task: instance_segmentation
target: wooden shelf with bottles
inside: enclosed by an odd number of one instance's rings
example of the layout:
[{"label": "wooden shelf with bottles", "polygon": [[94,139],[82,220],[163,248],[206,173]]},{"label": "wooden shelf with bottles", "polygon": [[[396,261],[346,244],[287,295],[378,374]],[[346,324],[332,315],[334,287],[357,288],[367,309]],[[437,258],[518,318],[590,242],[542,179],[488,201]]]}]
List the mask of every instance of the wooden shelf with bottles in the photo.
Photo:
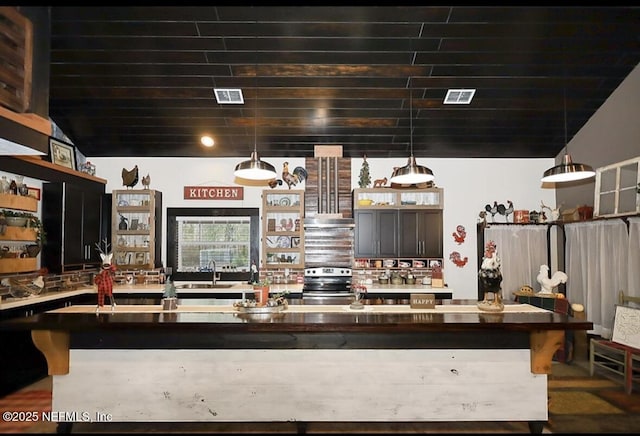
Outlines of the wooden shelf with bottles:
[{"label": "wooden shelf with bottles", "polygon": [[[0,274],[30,272],[37,270],[37,259],[34,257],[19,257],[23,254],[21,246],[35,244],[37,237],[35,229],[27,227],[6,226],[5,230],[0,237],[0,242],[7,243],[7,247],[14,248],[6,253],[2,253],[0,260]],[[0,193],[0,209],[7,209],[23,211],[29,213],[38,211],[37,198],[12,194]]]},{"label": "wooden shelf with bottles", "polygon": [[262,196],[262,243],[263,251],[261,264],[263,268],[302,268],[304,264],[304,238],[302,221],[304,217],[304,190],[264,190]]},{"label": "wooden shelf with bottles", "polygon": [[119,270],[126,269],[134,270],[147,269],[153,269],[159,260],[159,247],[160,242],[159,231],[161,227],[161,192],[147,189],[128,189],[126,190],[113,190],[112,195],[112,239],[111,244],[113,252],[112,262]]},{"label": "wooden shelf with bottles", "polygon": [[357,188],[353,190],[353,209],[393,209],[406,208],[417,209],[443,209],[444,201],[442,188],[399,189],[391,188]]}]

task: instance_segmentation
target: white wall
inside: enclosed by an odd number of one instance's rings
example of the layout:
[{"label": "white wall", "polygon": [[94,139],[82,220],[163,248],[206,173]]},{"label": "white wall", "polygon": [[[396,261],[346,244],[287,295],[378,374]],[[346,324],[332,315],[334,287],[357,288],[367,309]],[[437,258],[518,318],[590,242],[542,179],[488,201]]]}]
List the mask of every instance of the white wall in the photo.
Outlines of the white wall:
[{"label": "white wall", "polygon": [[[574,162],[589,164],[595,169],[640,156],[640,123],[637,118],[640,113],[640,63],[633,70],[569,142],[568,149]],[[571,208],[582,205],[594,205],[595,178],[585,182],[569,183],[557,189],[557,203],[564,204],[564,208]],[[557,157],[558,162],[564,154],[564,149]]]},{"label": "white wall", "polygon": [[[508,199],[513,202],[516,209],[540,210],[540,202],[555,208],[554,189],[542,189],[540,179],[543,172],[554,164],[554,159],[437,159],[417,158],[418,164],[430,167],[434,173],[436,185],[444,189],[444,267],[445,281],[454,291],[454,298],[477,298],[476,224],[485,205],[494,201],[506,204]],[[96,175],[107,180],[106,192],[123,188],[121,174],[123,168],[130,169],[137,163],[141,177],[149,173],[151,179],[151,189],[162,191],[164,208],[171,207],[261,207],[261,192],[268,186],[244,187],[244,201],[192,200],[183,200],[183,187],[189,185],[216,186],[235,186],[233,171],[236,164],[249,157],[231,158],[106,158],[88,157],[87,159],[96,165]],[[407,158],[368,159],[372,180],[390,176],[394,166],[406,165]],[[304,166],[304,158],[281,158],[261,157],[280,170],[284,161],[288,161],[291,167]],[[363,160],[358,158],[352,160],[352,188],[357,188],[359,173]],[[455,244],[452,235],[458,225],[464,226],[467,233],[466,241],[461,245]],[[462,268],[455,266],[449,259],[449,254],[457,250],[463,257],[468,257],[468,263]],[[162,237],[162,258],[166,265],[166,237]],[[163,222],[163,235],[166,235],[166,222]],[[497,216],[496,221],[504,220],[503,216]],[[143,188],[140,182],[135,188]],[[288,189],[280,186],[275,189]],[[165,212],[162,220],[166,220]]]}]

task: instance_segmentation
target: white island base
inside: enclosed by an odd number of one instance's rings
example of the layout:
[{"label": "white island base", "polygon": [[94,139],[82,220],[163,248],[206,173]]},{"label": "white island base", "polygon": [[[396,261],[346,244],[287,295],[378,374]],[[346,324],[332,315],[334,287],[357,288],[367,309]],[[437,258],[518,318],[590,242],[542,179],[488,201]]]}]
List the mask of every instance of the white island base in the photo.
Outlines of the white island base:
[{"label": "white island base", "polygon": [[324,422],[508,421],[547,421],[547,375],[531,373],[531,353],[529,349],[265,349],[166,350],[70,349],[68,375],[53,375],[53,411],[79,417],[77,421],[109,420],[115,422]]}]

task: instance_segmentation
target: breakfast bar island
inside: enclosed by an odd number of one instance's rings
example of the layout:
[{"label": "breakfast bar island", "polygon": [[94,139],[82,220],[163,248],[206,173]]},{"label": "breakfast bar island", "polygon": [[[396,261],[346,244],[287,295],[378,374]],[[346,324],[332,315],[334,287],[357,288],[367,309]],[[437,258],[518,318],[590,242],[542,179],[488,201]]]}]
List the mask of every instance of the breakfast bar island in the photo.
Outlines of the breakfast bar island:
[{"label": "breakfast bar island", "polygon": [[118,301],[116,308],[77,305],[0,323],[1,330],[31,330],[34,343],[46,357],[53,384],[52,411],[59,412],[61,430],[75,422],[296,422],[301,433],[309,422],[528,421],[531,432],[540,432],[548,418],[547,375],[551,373],[552,355],[562,346],[566,330],[591,330],[592,323],[524,304],[509,303],[501,313],[481,312],[473,300],[439,300],[434,308],[413,308],[409,305],[366,305],[361,309],[353,309],[348,305],[309,305],[293,300],[283,310],[271,313],[243,313],[230,300],[210,299],[179,301],[176,310],[163,310],[162,305]]}]

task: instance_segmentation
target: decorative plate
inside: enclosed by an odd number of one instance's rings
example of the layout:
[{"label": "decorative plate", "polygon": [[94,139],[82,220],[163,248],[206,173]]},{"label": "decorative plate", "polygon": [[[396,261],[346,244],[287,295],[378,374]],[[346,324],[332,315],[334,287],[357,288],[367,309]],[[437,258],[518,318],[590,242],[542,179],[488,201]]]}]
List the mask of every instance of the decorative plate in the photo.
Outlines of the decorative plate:
[{"label": "decorative plate", "polygon": [[279,236],[277,240],[277,246],[280,248],[290,248],[291,246],[291,240],[289,236]]},{"label": "decorative plate", "polygon": [[289,206],[291,205],[291,201],[290,198],[286,197],[282,197],[284,198],[280,199],[279,204],[282,206]]}]

